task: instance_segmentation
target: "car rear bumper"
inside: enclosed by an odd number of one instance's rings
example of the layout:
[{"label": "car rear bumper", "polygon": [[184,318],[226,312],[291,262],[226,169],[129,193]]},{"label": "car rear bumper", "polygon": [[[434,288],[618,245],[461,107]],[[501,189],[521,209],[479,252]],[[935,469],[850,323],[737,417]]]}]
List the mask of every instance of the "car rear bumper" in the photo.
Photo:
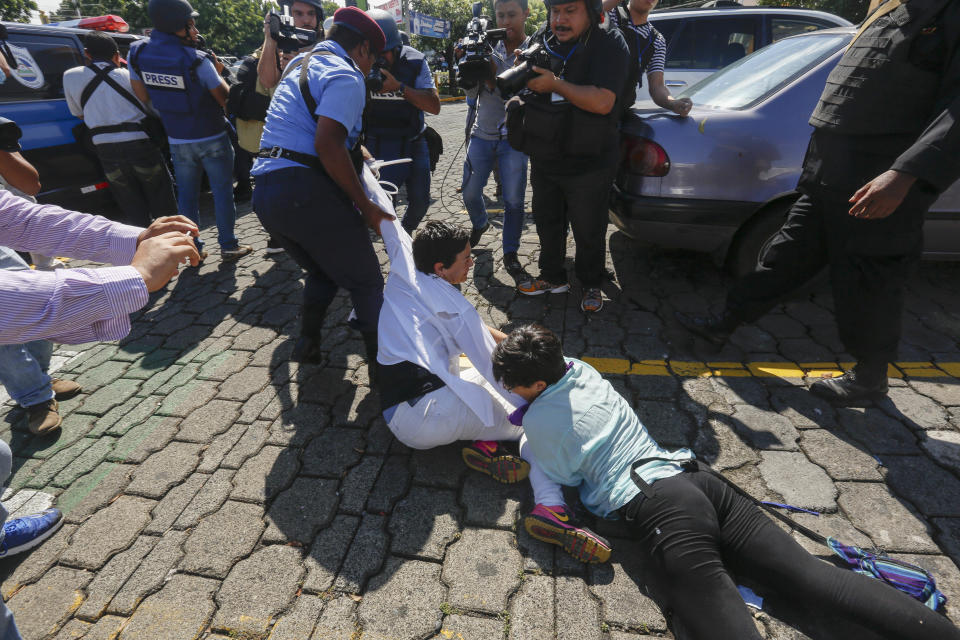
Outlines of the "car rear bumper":
[{"label": "car rear bumper", "polygon": [[751,202],[707,200],[703,199],[638,196],[624,193],[614,184],[610,206],[610,220],[621,230],[632,238],[660,246],[712,253],[725,251],[738,229],[762,204]]}]

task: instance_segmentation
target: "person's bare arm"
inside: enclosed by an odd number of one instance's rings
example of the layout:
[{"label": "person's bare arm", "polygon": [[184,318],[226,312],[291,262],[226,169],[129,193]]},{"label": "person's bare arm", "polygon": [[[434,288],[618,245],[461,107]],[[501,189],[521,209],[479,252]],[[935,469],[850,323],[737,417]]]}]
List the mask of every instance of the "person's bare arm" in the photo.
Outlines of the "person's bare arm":
[{"label": "person's bare arm", "polygon": [[[404,89],[403,97],[417,108],[428,113],[435,115],[439,114],[440,110],[440,101],[438,92],[435,88],[421,89],[416,89],[407,85]],[[388,92],[396,91],[400,87],[400,83],[387,69],[382,69],[384,80],[383,91]]]},{"label": "person's bare arm", "polygon": [[585,111],[602,115],[609,114],[614,107],[617,96],[613,91],[592,85],[575,85],[559,78],[550,71],[534,66],[533,70],[540,74],[532,79],[526,84],[528,88],[538,93],[556,93],[563,97],[575,106]]},{"label": "person's bare arm", "polygon": [[693,105],[692,101],[688,98],[674,98],[665,84],[664,79],[664,73],[661,71],[647,74],[650,95],[655,103],[662,108],[668,109],[682,116],[686,116],[689,112]]},{"label": "person's bare arm", "polygon": [[226,111],[226,106],[229,90],[227,83],[223,78],[220,78],[220,84],[209,91],[220,106]]},{"label": "person's bare arm", "polygon": [[35,196],[39,192],[41,185],[37,169],[17,152],[0,152],[0,175],[12,187],[31,196]]},{"label": "person's bare arm", "polygon": [[346,194],[359,210],[367,224],[379,234],[382,220],[394,220],[392,216],[381,209],[367,197],[360,182],[345,145],[347,131],[342,124],[330,118],[319,115],[315,134],[314,147],[327,174]]},{"label": "person's bare arm", "polygon": [[603,0],[602,5],[603,10],[605,13],[615,8],[620,2],[620,0]]},{"label": "person's bare arm", "polygon": [[503,332],[488,325],[485,325],[496,343],[498,344],[507,338],[507,334]]},{"label": "person's bare arm", "polygon": [[145,105],[150,103],[150,98],[146,87],[142,81],[131,77],[130,80],[133,91],[137,98]]},{"label": "person's bare arm", "polygon": [[276,43],[270,35],[269,28],[269,15],[264,18],[264,40],[262,45],[261,54],[257,66],[258,79],[263,86],[268,89],[273,89],[279,84],[281,73],[278,65],[277,50]]}]

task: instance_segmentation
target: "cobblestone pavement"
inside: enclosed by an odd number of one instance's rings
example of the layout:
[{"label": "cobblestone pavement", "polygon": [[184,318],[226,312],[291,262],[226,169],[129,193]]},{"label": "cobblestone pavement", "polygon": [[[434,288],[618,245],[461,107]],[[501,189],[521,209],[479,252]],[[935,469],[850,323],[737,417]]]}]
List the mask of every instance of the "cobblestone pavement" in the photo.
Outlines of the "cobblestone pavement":
[{"label": "cobblestone pavement", "polygon": [[[83,384],[84,394],[63,403],[64,425],[57,437],[30,437],[22,412],[6,404],[0,436],[14,449],[14,473],[4,500],[16,514],[37,511],[53,500],[67,514],[64,529],[32,553],[2,561],[2,590],[26,638],[226,638],[407,640],[416,638],[622,640],[671,636],[662,611],[645,594],[645,570],[618,526],[601,526],[616,546],[610,565],[583,567],[556,549],[529,539],[517,520],[531,505],[527,486],[503,486],[464,469],[457,446],[415,452],[399,444],[386,429],[369,386],[361,341],[344,324],[350,304],[341,296],[326,322],[324,366],[298,366],[287,361],[299,324],[300,272],[287,256],[264,257],[265,235],[246,205],[238,222],[239,236],[258,250],[234,264],[222,264],[215,249],[206,265],[184,273],[135,316],[131,335],[121,342],[60,348],[59,373]],[[466,293],[489,324],[509,328],[535,319],[562,333],[567,354],[593,358],[634,406],[654,436],[667,447],[686,446],[753,494],[822,512],[796,518],[807,526],[850,543],[879,547],[932,569],[951,601],[948,614],[960,621],[960,383],[960,265],[925,263],[911,283],[905,320],[903,361],[886,402],[873,408],[835,410],[805,393],[810,377],[755,375],[757,362],[830,369],[843,361],[825,286],[815,287],[739,332],[720,355],[700,353],[675,323],[673,312],[714,309],[722,301],[725,279],[705,256],[643,248],[611,229],[607,306],[589,319],[579,311],[579,292],[523,299],[500,264],[499,234],[485,234]],[[870,638],[866,631],[804,609],[787,597],[769,596],[757,622],[768,638]],[[449,104],[430,122],[444,134],[448,149],[434,177],[433,219],[467,220],[455,190],[460,173],[463,105]],[[520,258],[532,270],[538,246],[528,217]],[[822,556],[827,553],[797,535],[798,541]]]}]

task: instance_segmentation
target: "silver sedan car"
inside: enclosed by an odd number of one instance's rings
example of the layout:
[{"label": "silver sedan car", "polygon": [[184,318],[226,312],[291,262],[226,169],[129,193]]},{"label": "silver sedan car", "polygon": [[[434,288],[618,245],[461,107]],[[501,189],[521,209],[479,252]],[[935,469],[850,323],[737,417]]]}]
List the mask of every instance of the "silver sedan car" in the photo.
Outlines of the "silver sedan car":
[{"label": "silver sedan car", "polygon": [[[635,109],[622,134],[623,160],[612,195],[610,216],[613,223],[631,237],[660,246],[707,252],[737,275],[752,271],[763,248],[785,219],[788,210],[799,195],[795,190],[812,127],[807,123],[830,73],[856,30],[841,27],[786,38],[761,49],[697,83],[682,94],[692,99],[694,107],[686,119],[659,109]],[[960,259],[960,181],[945,192],[929,211],[925,231],[925,258]]]}]

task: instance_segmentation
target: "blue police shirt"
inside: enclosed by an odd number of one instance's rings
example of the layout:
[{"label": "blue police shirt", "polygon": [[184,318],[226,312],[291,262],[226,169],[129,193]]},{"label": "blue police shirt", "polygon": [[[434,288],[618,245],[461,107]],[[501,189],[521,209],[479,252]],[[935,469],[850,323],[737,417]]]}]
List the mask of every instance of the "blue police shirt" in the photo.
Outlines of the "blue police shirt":
[{"label": "blue police shirt", "polygon": [[[221,82],[221,77],[210,59],[205,59],[196,69],[198,78],[201,85],[206,89],[211,90],[219,86]],[[168,137],[169,144],[183,144],[203,142],[219,138],[224,134],[219,133],[215,135],[198,139],[183,139]],[[131,79],[143,82],[134,69],[130,67],[129,72]]]},{"label": "blue police shirt", "polygon": [[[309,61],[308,74],[309,88],[317,104],[316,114],[339,122],[347,131],[346,146],[351,149],[358,139],[362,128],[362,116],[366,100],[364,76],[340,44],[332,41],[325,41],[316,45],[314,51],[329,50],[336,55],[313,55]],[[302,58],[303,53],[290,62],[291,70],[278,86],[270,104],[260,144],[261,148],[279,147],[316,156],[314,141],[316,122],[310,115],[299,88],[300,67],[295,63]],[[278,158],[257,158],[250,174],[260,175],[283,168],[304,166],[290,160]]]}]

